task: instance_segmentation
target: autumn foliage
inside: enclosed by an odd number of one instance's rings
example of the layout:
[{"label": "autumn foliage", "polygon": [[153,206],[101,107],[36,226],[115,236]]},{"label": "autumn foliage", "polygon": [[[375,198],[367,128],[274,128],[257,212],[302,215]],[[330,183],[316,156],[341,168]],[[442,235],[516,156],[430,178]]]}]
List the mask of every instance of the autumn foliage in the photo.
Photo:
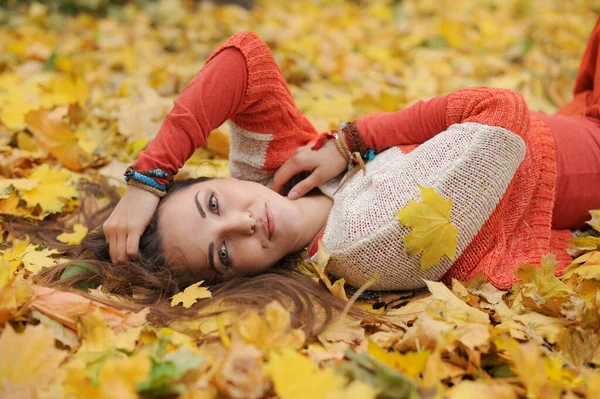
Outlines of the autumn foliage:
[{"label": "autumn foliage", "polygon": [[[136,312],[116,309],[96,300],[111,297],[101,287],[88,289],[93,299],[32,284],[32,276],[46,267],[69,259],[69,246],[77,245],[124,189],[123,171],[156,133],[173,100],[216,47],[238,30],[254,30],[272,49],[300,109],[320,131],[367,113],[396,110],[418,100],[476,85],[510,88],[524,95],[530,107],[550,113],[570,99],[573,81],[588,37],[600,9],[590,1],[461,0],[293,1],[260,0],[250,11],[239,6],[180,0],[164,0],[113,5],[102,2],[102,14],[65,14],[38,2],[11,2],[0,10],[0,234],[0,398],[133,398],[138,397],[229,398],[594,398],[600,395],[600,212],[591,210],[589,228],[572,240],[573,263],[557,278],[554,254],[540,254],[541,266],[521,265],[515,272],[522,282],[503,293],[479,278],[466,282],[453,281],[451,288],[429,280],[427,292],[374,294],[354,304],[378,316],[379,322],[351,319],[344,310],[315,340],[308,340],[303,329],[293,328],[289,311],[276,302],[240,315],[225,314],[158,327],[147,322],[148,308]],[[397,211],[400,222],[413,229],[405,242],[411,252],[424,254],[423,269],[433,266],[442,256],[455,257],[456,232],[450,217],[451,200],[442,200],[432,189],[422,188],[422,198]],[[227,175],[228,131],[220,127],[184,167],[178,176]],[[342,300],[356,301],[340,281],[330,281],[326,273],[327,255],[321,248],[317,262],[302,265],[304,271]],[[210,290],[199,281],[172,298],[172,306],[192,308],[195,302],[211,296]],[[86,1],[72,2],[83,10],[91,9]],[[432,238],[431,229],[441,230]]]}]

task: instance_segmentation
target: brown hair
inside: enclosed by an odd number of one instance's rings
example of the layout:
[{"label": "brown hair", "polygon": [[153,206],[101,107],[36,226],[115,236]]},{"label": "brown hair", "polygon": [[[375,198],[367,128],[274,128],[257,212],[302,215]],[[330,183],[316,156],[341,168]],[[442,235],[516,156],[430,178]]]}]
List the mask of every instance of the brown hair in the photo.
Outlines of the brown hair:
[{"label": "brown hair", "polygon": [[[298,255],[287,256],[272,268],[256,276],[236,276],[227,281],[208,284],[213,298],[200,300],[187,310],[181,306],[170,307],[170,297],[198,281],[191,273],[180,267],[167,267],[158,232],[158,226],[160,205],[175,192],[194,184],[208,180],[202,177],[173,181],[140,240],[138,260],[122,264],[111,264],[108,246],[102,229],[98,228],[87,235],[77,250],[73,261],[44,269],[33,278],[36,283],[59,289],[67,290],[77,287],[85,289],[81,294],[88,296],[86,287],[102,285],[102,291],[118,296],[114,301],[99,299],[105,303],[120,308],[134,310],[150,307],[149,320],[157,325],[164,325],[176,320],[199,317],[199,312],[216,303],[220,305],[220,311],[242,311],[249,308],[261,308],[275,299],[292,312],[292,326],[304,329],[308,337],[313,337],[321,332],[344,308],[346,303],[330,294],[328,290],[294,268],[301,259]],[[64,271],[71,266],[78,268],[77,273],[61,278]],[[354,307],[350,312],[351,315],[369,318],[366,313]],[[203,312],[204,317],[216,314],[211,306],[210,313]],[[317,314],[321,312],[325,314],[317,320]]]}]

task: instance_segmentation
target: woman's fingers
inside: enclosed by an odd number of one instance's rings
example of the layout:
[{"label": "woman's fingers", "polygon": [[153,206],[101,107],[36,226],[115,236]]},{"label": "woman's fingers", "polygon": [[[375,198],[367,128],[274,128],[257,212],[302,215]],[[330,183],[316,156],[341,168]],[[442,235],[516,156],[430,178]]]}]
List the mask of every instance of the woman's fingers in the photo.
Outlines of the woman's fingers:
[{"label": "woman's fingers", "polygon": [[280,192],[282,188],[292,177],[301,172],[313,170],[315,168],[314,161],[310,157],[305,155],[301,152],[297,151],[295,155],[285,161],[283,165],[275,172],[272,189],[277,192]]},{"label": "woman's fingers", "polygon": [[287,198],[294,200],[303,196],[314,188],[328,180],[328,179],[322,176],[318,171],[318,168],[306,178],[295,185],[290,191]]},{"label": "woman's fingers", "polygon": [[117,243],[118,243],[116,234],[111,234],[109,240],[109,252],[112,264],[113,263],[117,263],[117,258],[118,250],[117,252],[118,247]]},{"label": "woman's fingers", "polygon": [[139,245],[140,235],[136,233],[130,231],[130,232],[127,237],[126,252],[127,256],[131,258],[133,260],[137,260],[138,256]]},{"label": "woman's fingers", "polygon": [[117,263],[125,263],[127,260],[127,237],[125,233],[121,233],[118,237],[117,242]]}]

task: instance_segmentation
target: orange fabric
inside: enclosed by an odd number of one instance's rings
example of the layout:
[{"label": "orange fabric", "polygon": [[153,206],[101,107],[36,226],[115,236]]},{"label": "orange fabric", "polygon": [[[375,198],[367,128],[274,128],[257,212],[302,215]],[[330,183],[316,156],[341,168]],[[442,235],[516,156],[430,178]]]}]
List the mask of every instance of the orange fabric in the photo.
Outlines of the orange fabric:
[{"label": "orange fabric", "polygon": [[548,252],[554,252],[560,262],[558,274],[568,265],[570,258],[566,251],[566,240],[572,236],[569,230],[553,232],[551,228],[556,179],[556,149],[549,127],[529,112],[523,97],[510,90],[479,88],[461,90],[449,96],[446,112],[446,123],[475,122],[505,128],[521,136],[527,145],[525,158],[519,167],[500,202],[486,223],[443,278],[447,283],[453,278],[464,280],[483,273],[493,285],[501,289],[508,289],[516,280],[513,271],[520,265],[526,263],[539,264],[542,256]]},{"label": "orange fabric", "polygon": [[567,115],[583,115],[596,118],[600,118],[600,16],[599,16],[587,45],[577,77],[574,89],[574,98],[570,103],[559,109],[558,114]]},{"label": "orange fabric", "polygon": [[[180,96],[174,102],[174,106],[164,120],[155,137],[144,151],[140,152],[137,159],[132,166],[136,170],[149,170],[159,168],[171,175],[175,175],[198,147],[202,147],[211,131],[248,106],[245,96],[247,81],[247,72],[244,58],[241,52],[234,47],[221,53],[217,61],[204,67],[184,89]],[[162,184],[169,184],[165,179],[156,179]]]},{"label": "orange fabric", "polygon": [[174,108],[169,112],[156,136],[140,154],[132,167],[137,170],[160,168],[171,174],[176,174],[197,148],[204,146],[211,131],[229,119],[245,129],[258,133],[265,133],[265,141],[269,141],[269,147],[261,169],[273,173],[289,158],[297,147],[304,145],[317,136],[317,132],[296,106],[283,76],[268,46],[252,32],[240,32],[232,37],[211,55],[205,66],[185,88],[180,96],[176,99]]},{"label": "orange fabric", "polygon": [[536,117],[543,121],[550,127],[556,144],[557,163],[556,199],[554,204],[552,225],[554,229],[582,228],[586,226],[585,222],[590,220],[589,210],[600,209],[600,120],[585,116],[547,115],[540,113],[535,113]]}]

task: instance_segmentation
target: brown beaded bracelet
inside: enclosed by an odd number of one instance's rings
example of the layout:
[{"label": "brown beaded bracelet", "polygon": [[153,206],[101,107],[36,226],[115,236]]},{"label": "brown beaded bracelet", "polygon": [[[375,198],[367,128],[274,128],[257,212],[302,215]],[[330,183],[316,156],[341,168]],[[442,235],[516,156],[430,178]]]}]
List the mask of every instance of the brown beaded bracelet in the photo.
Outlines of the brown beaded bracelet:
[{"label": "brown beaded bracelet", "polygon": [[133,179],[129,179],[127,182],[128,185],[136,187],[144,190],[156,195],[161,198],[166,194],[166,192],[138,181]]},{"label": "brown beaded bracelet", "polygon": [[349,149],[351,153],[358,152],[362,155],[367,152],[368,148],[361,136],[359,131],[354,122],[350,122],[342,129],[347,140]]}]

